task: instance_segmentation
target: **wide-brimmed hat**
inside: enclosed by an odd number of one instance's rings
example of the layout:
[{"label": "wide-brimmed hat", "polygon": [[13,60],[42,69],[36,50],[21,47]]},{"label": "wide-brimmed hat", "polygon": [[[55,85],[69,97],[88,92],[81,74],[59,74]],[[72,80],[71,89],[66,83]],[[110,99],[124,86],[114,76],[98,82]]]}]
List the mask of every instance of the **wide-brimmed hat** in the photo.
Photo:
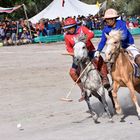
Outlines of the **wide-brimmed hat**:
[{"label": "wide-brimmed hat", "polygon": [[115,18],[119,17],[119,16],[116,10],[115,9],[111,9],[111,8],[107,10],[106,10],[105,14],[103,18],[106,19],[111,18]]}]

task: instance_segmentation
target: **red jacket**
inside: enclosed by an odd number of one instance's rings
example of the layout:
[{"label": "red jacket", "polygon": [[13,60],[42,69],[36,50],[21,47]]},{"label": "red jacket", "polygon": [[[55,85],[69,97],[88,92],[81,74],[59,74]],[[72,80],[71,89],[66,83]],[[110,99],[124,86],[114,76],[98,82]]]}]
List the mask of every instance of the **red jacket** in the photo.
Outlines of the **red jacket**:
[{"label": "red jacket", "polygon": [[75,45],[74,38],[72,38],[78,36],[82,31],[87,37],[86,45],[88,50],[90,51],[95,50],[95,48],[90,40],[94,37],[94,33],[86,27],[85,26],[81,26],[76,29],[76,33],[74,34],[68,34],[68,32],[65,36],[65,40],[66,48],[69,53],[73,53],[73,46]]}]

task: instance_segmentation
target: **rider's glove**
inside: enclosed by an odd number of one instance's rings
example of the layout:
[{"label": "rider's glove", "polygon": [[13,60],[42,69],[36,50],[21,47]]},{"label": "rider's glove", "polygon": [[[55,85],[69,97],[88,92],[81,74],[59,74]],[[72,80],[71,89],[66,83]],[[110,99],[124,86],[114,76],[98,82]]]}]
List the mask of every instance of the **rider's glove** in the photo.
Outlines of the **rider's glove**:
[{"label": "rider's glove", "polygon": [[95,57],[99,58],[100,56],[100,51],[96,51],[94,54],[94,58]]}]

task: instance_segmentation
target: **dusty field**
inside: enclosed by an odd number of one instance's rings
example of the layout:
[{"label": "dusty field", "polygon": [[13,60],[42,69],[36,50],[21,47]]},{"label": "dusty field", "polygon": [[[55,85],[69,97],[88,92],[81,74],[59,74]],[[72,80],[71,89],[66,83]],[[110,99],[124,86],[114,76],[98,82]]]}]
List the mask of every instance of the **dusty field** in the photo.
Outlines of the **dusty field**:
[{"label": "dusty field", "polygon": [[[85,102],[78,103],[78,99],[80,96],[80,90],[76,86],[72,92],[71,97],[74,101],[70,103],[65,102],[58,100],[62,97],[65,97],[68,92],[73,84],[73,82],[68,74],[69,69],[71,65],[71,58],[67,56],[62,56],[61,53],[65,51],[64,42],[56,43],[38,45],[38,44],[24,46],[8,47],[1,47],[0,50],[0,140],[140,140],[140,122],[137,117],[135,109],[130,99],[129,92],[127,89],[121,88],[119,91],[119,99],[126,117],[124,118],[125,122],[120,122],[122,117],[118,116],[113,116],[114,123],[109,123],[107,117],[102,118],[102,117],[99,118],[100,124],[94,124],[92,119],[88,113],[86,113],[87,109]],[[102,105],[94,98],[92,98],[92,102],[93,106],[97,111],[99,115],[103,113]],[[140,46],[140,37],[136,37],[135,40],[137,46]],[[96,46],[99,41],[99,39],[94,39],[93,41]],[[17,129],[17,124],[21,124],[21,130]],[[110,106],[110,110],[112,110],[112,106],[107,96],[107,98]],[[140,95],[136,95],[140,98]]]}]

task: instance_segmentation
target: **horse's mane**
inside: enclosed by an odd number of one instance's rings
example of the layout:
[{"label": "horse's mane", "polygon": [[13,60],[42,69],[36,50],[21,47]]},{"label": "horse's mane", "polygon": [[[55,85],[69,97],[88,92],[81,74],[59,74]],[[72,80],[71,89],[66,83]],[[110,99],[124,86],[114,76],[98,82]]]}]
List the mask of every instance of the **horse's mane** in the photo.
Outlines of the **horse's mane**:
[{"label": "horse's mane", "polygon": [[109,33],[109,37],[113,38],[118,41],[119,40],[123,39],[122,38],[122,31],[120,30],[113,30]]},{"label": "horse's mane", "polygon": [[74,38],[74,42],[76,43],[80,42],[84,42],[85,44],[87,37],[85,34],[81,33],[77,36],[75,37]]}]

